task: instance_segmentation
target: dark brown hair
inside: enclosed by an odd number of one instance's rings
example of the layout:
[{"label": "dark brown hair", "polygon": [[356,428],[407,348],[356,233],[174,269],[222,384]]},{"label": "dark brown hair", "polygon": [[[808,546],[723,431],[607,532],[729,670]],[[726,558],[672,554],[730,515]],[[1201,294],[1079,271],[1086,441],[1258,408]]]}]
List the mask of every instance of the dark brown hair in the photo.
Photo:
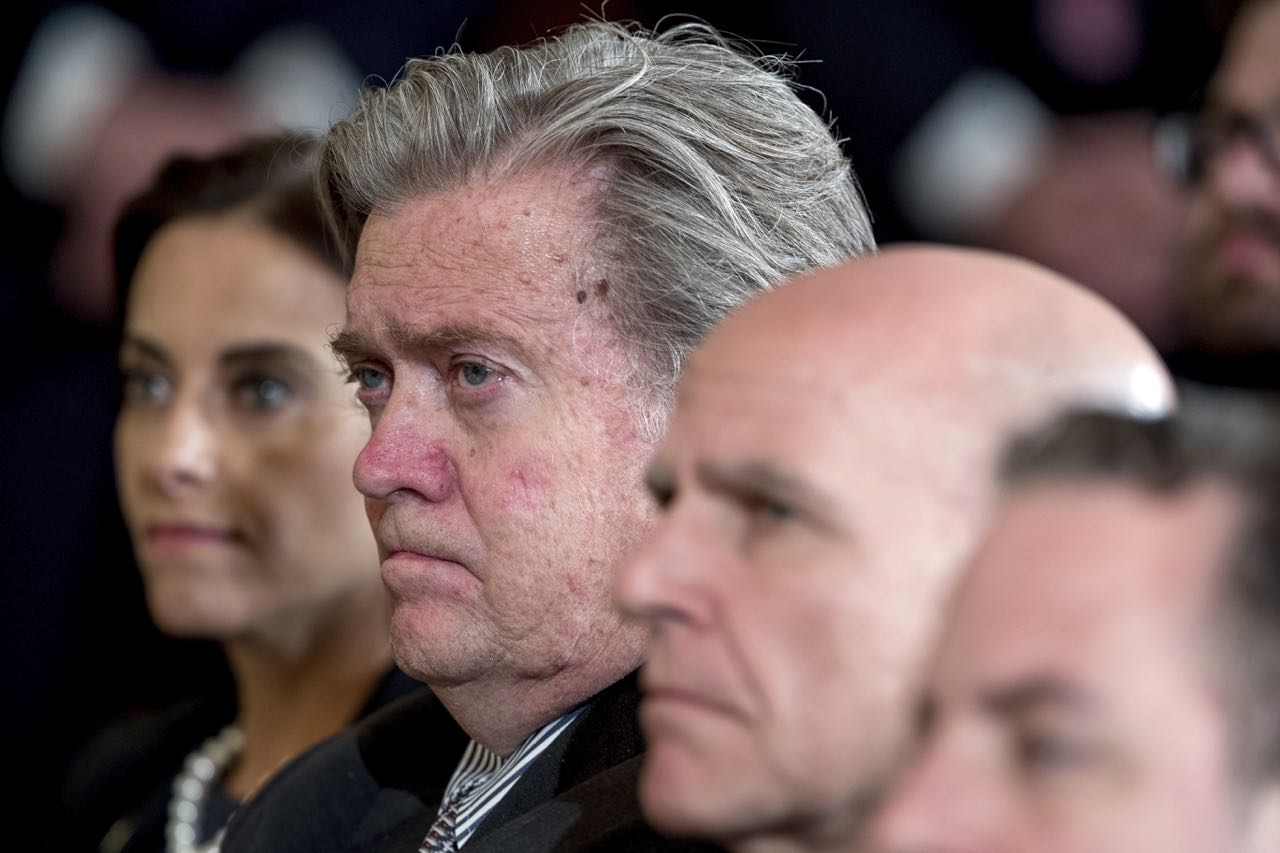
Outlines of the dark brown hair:
[{"label": "dark brown hair", "polygon": [[115,272],[121,316],[124,312],[130,284],[146,246],[165,225],[189,215],[244,214],[321,260],[345,279],[343,266],[330,241],[314,192],[317,145],[315,140],[289,134],[255,139],[210,157],[178,156],[166,163],[149,187],[125,206],[114,232]]},{"label": "dark brown hair", "polygon": [[1176,417],[1144,421],[1102,412],[1076,412],[1064,416],[1046,428],[1015,440],[1006,454],[1001,473],[1005,485],[1014,488],[1042,483],[1119,480],[1152,494],[1171,496],[1208,480],[1226,484],[1243,499],[1244,511],[1219,576],[1209,621],[1214,678],[1223,686],[1237,778],[1246,788],[1280,780],[1280,410],[1276,398],[1235,392],[1198,390],[1184,393],[1182,410]]}]

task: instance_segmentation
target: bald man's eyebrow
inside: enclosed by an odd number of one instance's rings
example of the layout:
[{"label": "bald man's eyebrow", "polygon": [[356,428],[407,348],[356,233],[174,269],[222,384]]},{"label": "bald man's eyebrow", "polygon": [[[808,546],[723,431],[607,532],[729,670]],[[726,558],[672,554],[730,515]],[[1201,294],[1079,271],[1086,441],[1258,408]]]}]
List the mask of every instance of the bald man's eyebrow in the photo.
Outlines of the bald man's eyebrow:
[{"label": "bald man's eyebrow", "polygon": [[756,461],[739,464],[701,463],[696,466],[697,476],[709,489],[747,500],[774,503],[787,506],[800,516],[831,532],[845,532],[844,526],[837,521],[837,500],[810,482],[767,461]]},{"label": "bald man's eyebrow", "polygon": [[[450,324],[428,329],[420,329],[392,320],[383,327],[382,332],[397,352],[412,353],[426,353],[444,350],[450,351],[470,347],[485,349],[499,347],[518,356],[524,356],[524,346],[512,337],[488,328],[470,324]],[[383,349],[370,337],[360,332],[344,329],[331,337],[330,346],[336,356],[347,364],[384,355]]]},{"label": "bald man's eyebrow", "polygon": [[1058,677],[1046,675],[1029,677],[1009,685],[985,691],[981,696],[980,705],[987,711],[999,717],[1019,717],[1046,710],[1086,710],[1097,706],[1096,698],[1088,692]]}]

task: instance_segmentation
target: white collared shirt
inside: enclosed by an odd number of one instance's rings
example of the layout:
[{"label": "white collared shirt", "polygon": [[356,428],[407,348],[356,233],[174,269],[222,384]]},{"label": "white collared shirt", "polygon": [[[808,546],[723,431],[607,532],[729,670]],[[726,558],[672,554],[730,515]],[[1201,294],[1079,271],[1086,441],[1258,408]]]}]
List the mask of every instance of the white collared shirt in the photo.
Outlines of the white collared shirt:
[{"label": "white collared shirt", "polygon": [[527,769],[582,712],[583,708],[579,707],[549,723],[526,739],[523,744],[505,760],[474,740],[470,742],[448,784],[438,814],[454,803],[455,798],[461,792],[455,829],[455,844],[459,849],[463,846],[481,822],[513,787]]}]

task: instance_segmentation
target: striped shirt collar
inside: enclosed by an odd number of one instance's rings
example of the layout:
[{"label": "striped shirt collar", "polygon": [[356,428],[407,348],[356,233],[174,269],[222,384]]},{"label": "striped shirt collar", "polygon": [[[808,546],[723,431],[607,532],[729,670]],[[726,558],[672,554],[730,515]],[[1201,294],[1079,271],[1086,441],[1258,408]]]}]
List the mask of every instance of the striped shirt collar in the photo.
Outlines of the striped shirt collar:
[{"label": "striped shirt collar", "polygon": [[458,798],[458,812],[455,831],[456,847],[461,848],[486,816],[516,784],[527,769],[584,710],[584,706],[575,709],[549,723],[533,734],[514,752],[504,760],[474,740],[470,742],[448,784],[439,810],[440,814]]}]

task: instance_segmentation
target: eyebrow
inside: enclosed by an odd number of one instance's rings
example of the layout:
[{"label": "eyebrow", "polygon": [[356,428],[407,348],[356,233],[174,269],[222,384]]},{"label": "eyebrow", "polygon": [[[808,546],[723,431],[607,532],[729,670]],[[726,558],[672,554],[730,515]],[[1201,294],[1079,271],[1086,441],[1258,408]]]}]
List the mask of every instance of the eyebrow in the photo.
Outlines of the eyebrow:
[{"label": "eyebrow", "polygon": [[846,527],[837,521],[831,509],[837,505],[835,498],[810,482],[767,461],[754,461],[739,464],[699,463],[696,467],[697,476],[712,490],[737,495],[763,497],[792,505],[804,516],[833,531],[843,531]]},{"label": "eyebrow", "polygon": [[226,367],[248,366],[260,364],[275,364],[302,370],[314,370],[321,369],[322,365],[315,355],[301,347],[289,343],[265,342],[239,345],[230,348],[219,355],[219,363]]},{"label": "eyebrow", "polygon": [[992,714],[1001,717],[1022,716],[1043,708],[1064,707],[1074,709],[1087,709],[1097,705],[1095,697],[1086,691],[1057,677],[1045,675],[1026,678],[1009,685],[985,691],[980,698],[980,705]]},{"label": "eyebrow", "polygon": [[[219,354],[218,361],[221,366],[230,368],[268,363],[272,363],[303,370],[316,370],[322,367],[312,353],[294,344],[275,342],[250,342],[233,346]],[[173,362],[167,351],[160,345],[148,339],[131,334],[125,336],[122,347],[136,348],[144,356],[168,366]]]},{"label": "eyebrow", "polygon": [[[470,324],[449,324],[426,330],[415,328],[393,320],[382,327],[393,345],[398,351],[421,352],[443,349],[451,349],[466,345],[498,345],[522,354],[524,348],[513,338],[488,328]],[[336,356],[347,364],[364,359],[381,352],[381,348],[366,334],[348,329],[342,329],[331,338],[330,347]]]},{"label": "eyebrow", "polygon": [[132,334],[126,333],[122,341],[122,350],[130,348],[139,350],[143,356],[167,365],[171,363],[168,353],[159,345],[147,339]]}]

